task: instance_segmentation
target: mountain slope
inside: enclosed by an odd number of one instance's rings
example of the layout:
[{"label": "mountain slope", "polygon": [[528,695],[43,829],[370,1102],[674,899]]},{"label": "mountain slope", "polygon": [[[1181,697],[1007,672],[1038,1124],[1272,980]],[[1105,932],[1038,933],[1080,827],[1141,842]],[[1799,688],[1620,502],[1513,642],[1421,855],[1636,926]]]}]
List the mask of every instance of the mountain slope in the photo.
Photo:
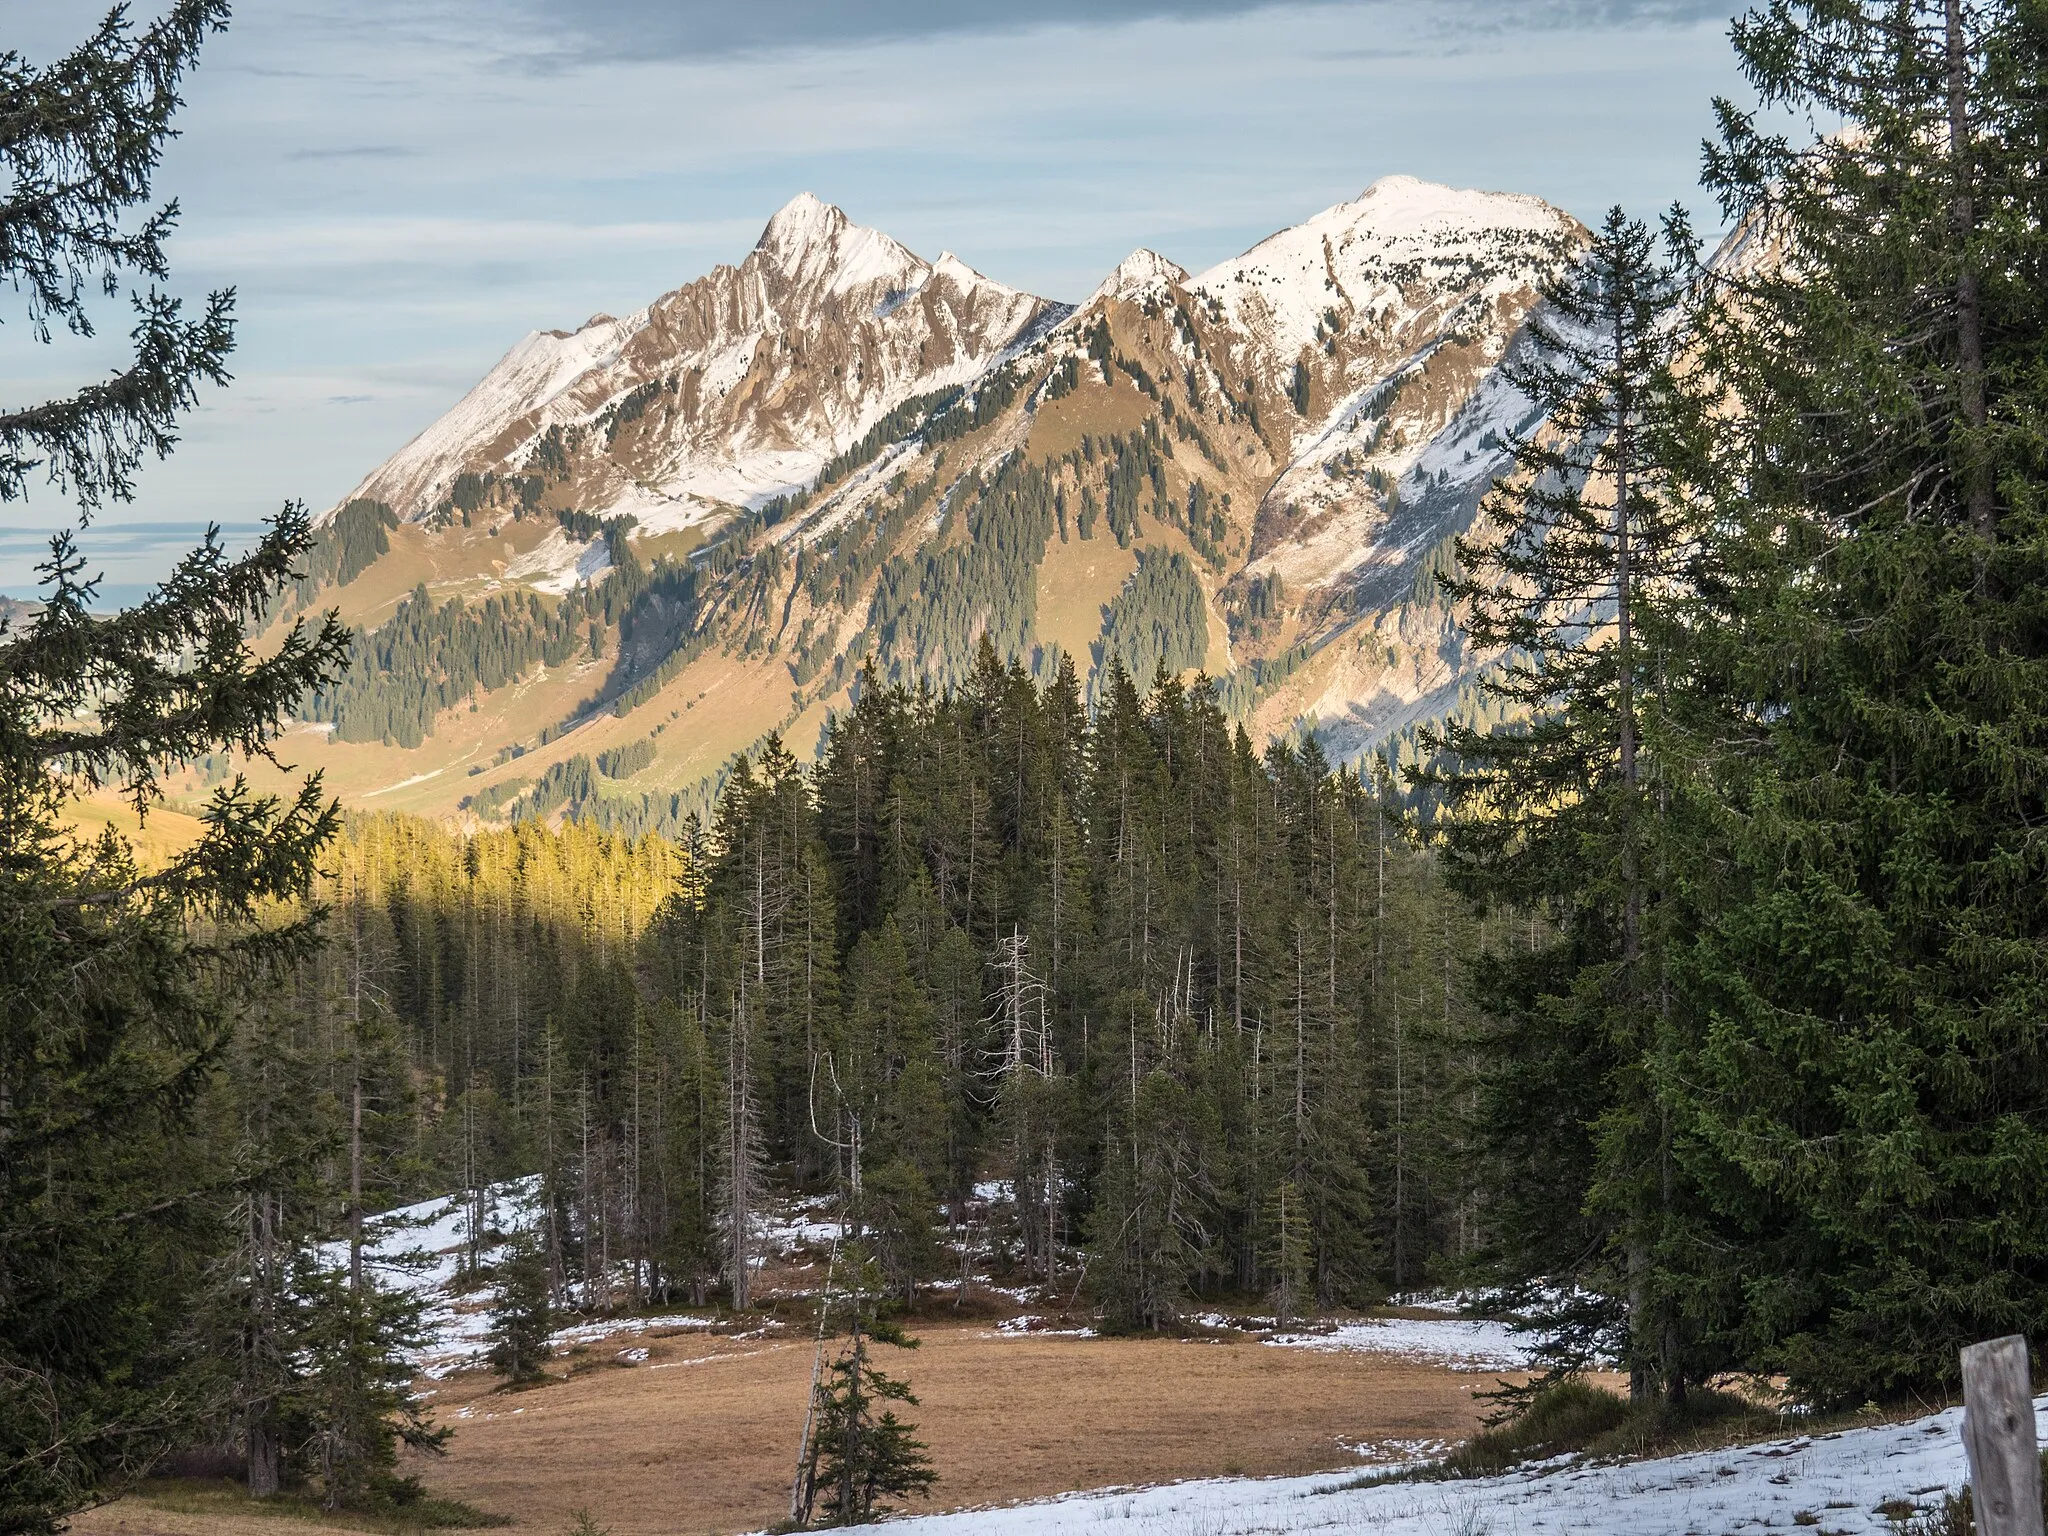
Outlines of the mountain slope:
[{"label": "mountain slope", "polygon": [[371,474],[327,523],[329,548],[300,602],[336,605],[365,631],[356,675],[316,707],[306,750],[345,792],[390,807],[484,815],[575,813],[671,829],[706,799],[724,762],[776,729],[805,754],[869,663],[887,680],[951,683],[968,675],[979,643],[1043,676],[1067,653],[1087,680],[1113,657],[1147,682],[1155,668],[1207,671],[1255,736],[1311,730],[1343,758],[1454,702],[1473,666],[1435,596],[1434,574],[1530,415],[1501,372],[1546,266],[1571,257],[1585,233],[1570,217],[1529,197],[1460,191],[1395,176],[1197,276],[1150,250],[1133,253],[1076,309],[1002,287],[947,254],[930,263],[806,194],[774,215],[753,252],[627,317],[526,338],[449,413]]}]

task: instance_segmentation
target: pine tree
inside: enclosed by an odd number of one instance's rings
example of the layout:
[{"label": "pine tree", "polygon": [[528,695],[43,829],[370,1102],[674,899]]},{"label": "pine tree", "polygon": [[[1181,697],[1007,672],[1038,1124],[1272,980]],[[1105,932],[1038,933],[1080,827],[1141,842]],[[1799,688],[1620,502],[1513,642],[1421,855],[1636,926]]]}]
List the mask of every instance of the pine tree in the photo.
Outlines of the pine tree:
[{"label": "pine tree", "polygon": [[996,1128],[1007,1153],[1012,1194],[1020,1222],[1025,1270],[1051,1288],[1057,1284],[1059,1215],[1061,1205],[1060,1132],[1067,1087],[1055,1054],[1046,984],[1036,973],[1027,935],[1019,928],[998,944],[998,989],[991,1021],[996,1041],[990,1070],[994,1081]]},{"label": "pine tree", "polygon": [[432,1425],[425,1403],[413,1393],[411,1354],[424,1343],[424,1297],[413,1289],[361,1283],[353,1266],[335,1266],[310,1253],[299,1261],[293,1287],[304,1307],[304,1322],[294,1342],[304,1359],[288,1403],[291,1416],[299,1421],[321,1482],[321,1500],[325,1509],[372,1509],[417,1498],[420,1485],[396,1472],[399,1446],[431,1453],[441,1453],[451,1432]]},{"label": "pine tree", "polygon": [[[41,1532],[145,1466],[190,1410],[175,1321],[187,1316],[217,1233],[206,1229],[205,1169],[185,1137],[197,1093],[220,1063],[235,1008],[265,972],[305,954],[315,940],[314,913],[272,924],[257,919],[300,895],[338,819],[313,780],[285,801],[252,793],[239,775],[213,790],[199,841],[164,865],[144,871],[114,832],[88,843],[68,829],[65,807],[89,791],[116,786],[139,814],[158,803],[166,776],[212,753],[263,754],[301,698],[336,677],[347,645],[339,624],[294,628],[259,658],[244,632],[292,585],[313,541],[305,513],[288,507],[248,555],[231,560],[213,533],[150,598],[121,614],[100,618],[71,533],[54,538],[35,615],[0,634],[0,1529]],[[109,378],[68,397],[0,414],[0,502],[17,503],[40,473],[81,515],[128,498],[141,461],[168,453],[201,381],[222,381],[231,338],[231,296],[216,293],[192,321],[160,289],[175,203],[123,222],[146,203],[183,77],[227,13],[221,0],[183,0],[138,32],[117,8],[77,49],[40,70],[13,53],[0,58],[9,198],[0,217],[0,266],[25,300],[30,336],[91,335],[90,293],[136,277],[133,360]]]},{"label": "pine tree", "polygon": [[820,1512],[829,1526],[867,1524],[891,1510],[890,1500],[927,1493],[938,1480],[925,1446],[887,1404],[918,1402],[906,1384],[887,1375],[871,1363],[870,1352],[876,1342],[914,1350],[918,1342],[878,1310],[885,1285],[877,1263],[856,1243],[842,1257],[849,1280],[843,1297],[850,1316],[848,1340],[814,1393],[815,1422],[799,1482],[796,1511],[799,1524],[809,1525]]},{"label": "pine tree", "polygon": [[1306,1310],[1313,1296],[1309,1222],[1300,1189],[1291,1181],[1283,1181],[1276,1189],[1266,1209],[1268,1240],[1265,1258],[1274,1282],[1272,1295],[1277,1327],[1289,1328]]},{"label": "pine tree", "polygon": [[546,1259],[537,1241],[529,1234],[523,1234],[506,1243],[491,1268],[497,1290],[490,1313],[488,1361],[494,1370],[514,1385],[540,1379],[551,1352],[552,1298]]},{"label": "pine tree", "polygon": [[301,1375],[298,1336],[305,1324],[305,1300],[293,1291],[297,1253],[320,1235],[307,1218],[323,1205],[318,1164],[333,1152],[339,1130],[331,1099],[318,1091],[320,1054],[295,1038],[292,1022],[306,999],[297,986],[280,986],[244,1013],[202,1126],[204,1134],[244,1164],[227,1220],[236,1240],[218,1265],[219,1283],[200,1305],[195,1321],[202,1347],[216,1360],[234,1362],[234,1378],[227,1388],[229,1431],[246,1446],[248,1492],[257,1499],[278,1495],[289,1471],[287,1402]]},{"label": "pine tree", "polygon": [[913,1162],[899,1158],[875,1163],[865,1172],[853,1224],[871,1248],[889,1289],[906,1306],[915,1306],[919,1284],[937,1269],[940,1256],[936,1203],[924,1174]]},{"label": "pine tree", "polygon": [[[1702,1318],[1819,1401],[1852,1401],[1952,1382],[1959,1343],[2036,1324],[2048,1235],[2030,1195],[2048,1168],[2048,1063],[2039,1036],[2038,960],[2048,924],[2036,809],[2048,788],[2048,713],[2038,596],[2048,575],[2038,434],[2043,405],[2043,75],[2048,29],[2038,7],[2022,5],[1795,3],[1745,17],[1733,36],[1760,110],[1723,103],[1707,177],[1741,234],[1700,305],[1700,393],[1715,409],[1677,445],[1704,514],[1725,531],[1700,607],[1700,696],[1674,729],[1711,764],[1711,786],[1680,807],[1700,827],[1684,890],[1698,938],[1678,979],[1690,1026],[1658,1077],[1692,1170],[1732,1229],[1714,1249],[1689,1244],[1674,1267]],[[1808,144],[1777,131],[1782,114],[1821,113],[1844,128]]]}]

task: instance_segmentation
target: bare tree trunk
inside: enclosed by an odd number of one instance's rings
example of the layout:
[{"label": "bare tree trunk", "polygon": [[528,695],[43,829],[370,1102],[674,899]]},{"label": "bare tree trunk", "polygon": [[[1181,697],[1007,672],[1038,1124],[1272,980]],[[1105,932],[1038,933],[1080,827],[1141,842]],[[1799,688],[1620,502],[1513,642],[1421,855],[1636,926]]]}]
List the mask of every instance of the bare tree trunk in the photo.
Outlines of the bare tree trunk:
[{"label": "bare tree trunk", "polygon": [[269,1367],[274,1338],[278,1277],[277,1273],[275,1197],[268,1191],[257,1191],[250,1202],[252,1261],[252,1360],[258,1393],[249,1406],[247,1487],[252,1498],[271,1498],[281,1490],[280,1445],[273,1418],[276,1409]]},{"label": "bare tree trunk", "polygon": [[[1974,233],[1974,174],[1968,106],[1970,71],[1961,0],[1945,0],[1945,30],[1950,157],[1953,182],[1951,217],[1959,247],[1956,286],[1956,336],[1964,421],[1979,434],[1988,421],[1979,278],[1968,244]],[[1988,543],[1996,538],[1995,482],[1981,440],[1968,445],[1967,510],[1973,530]],[[1989,580],[1980,563],[1979,587]]]},{"label": "bare tree trunk", "polygon": [[[1617,396],[1614,533],[1617,630],[1617,705],[1620,771],[1625,795],[1621,856],[1624,891],[1623,942],[1624,982],[1634,994],[1634,968],[1640,952],[1641,901],[1635,843],[1635,797],[1638,786],[1637,737],[1633,695],[1631,531],[1629,513],[1632,450],[1629,395],[1625,384]],[[1614,324],[1615,366],[1619,377],[1627,365],[1623,307],[1617,302]]]}]

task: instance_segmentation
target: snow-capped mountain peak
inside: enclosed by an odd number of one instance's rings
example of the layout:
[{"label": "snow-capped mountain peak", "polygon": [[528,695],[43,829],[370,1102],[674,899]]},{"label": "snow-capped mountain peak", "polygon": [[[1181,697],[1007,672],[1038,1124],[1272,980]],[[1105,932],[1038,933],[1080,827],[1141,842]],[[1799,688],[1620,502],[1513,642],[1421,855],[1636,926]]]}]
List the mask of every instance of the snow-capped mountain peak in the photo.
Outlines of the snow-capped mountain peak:
[{"label": "snow-capped mountain peak", "polygon": [[[406,518],[426,517],[443,504],[458,473],[530,475],[541,462],[574,481],[578,502],[593,510],[631,510],[647,526],[716,517],[714,503],[751,503],[806,484],[823,464],[906,398],[973,379],[1047,308],[1046,302],[988,279],[949,252],[930,264],[895,240],[805,191],[777,210],[740,266],[722,266],[623,320],[598,315],[575,332],[539,331],[524,339],[451,411],[364,480],[353,494],[384,501]],[[560,439],[534,458],[551,433]]]},{"label": "snow-capped mountain peak", "polygon": [[1333,329],[1364,322],[1391,335],[1440,322],[1451,305],[1476,302],[1492,305],[1531,289],[1541,268],[1575,245],[1583,231],[1573,217],[1532,196],[1457,189],[1401,174],[1376,179],[1357,199],[1333,206],[1196,276],[1190,285],[1216,305],[1280,367],[1290,367],[1303,350],[1323,344]]},{"label": "snow-capped mountain peak", "polygon": [[944,250],[932,264],[931,273],[933,277],[945,277],[963,290],[985,289],[993,293],[1014,295],[1016,291],[978,271],[949,250]]},{"label": "snow-capped mountain peak", "polygon": [[843,293],[874,285],[900,290],[916,286],[929,273],[928,265],[888,235],[854,223],[842,210],[805,192],[780,209],[767,224],[755,251],[797,286]]},{"label": "snow-capped mountain peak", "polygon": [[818,198],[811,192],[805,190],[792,198],[770,218],[756,247],[771,254],[804,249],[817,244],[828,244],[839,231],[844,229],[852,222],[843,210]]},{"label": "snow-capped mountain peak", "polygon": [[1173,286],[1187,283],[1190,275],[1184,268],[1153,250],[1141,247],[1122,260],[1090,296],[1090,303],[1112,298],[1137,301]]}]

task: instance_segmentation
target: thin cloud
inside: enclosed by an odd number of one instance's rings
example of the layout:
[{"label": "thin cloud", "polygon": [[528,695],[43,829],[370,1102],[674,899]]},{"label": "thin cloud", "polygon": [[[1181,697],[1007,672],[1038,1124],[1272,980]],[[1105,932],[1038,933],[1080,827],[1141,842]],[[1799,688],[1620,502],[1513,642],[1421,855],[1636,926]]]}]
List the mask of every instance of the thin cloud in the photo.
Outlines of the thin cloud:
[{"label": "thin cloud", "polygon": [[491,260],[561,258],[627,250],[695,250],[758,234],[759,220],[591,223],[446,217],[367,218],[223,228],[181,239],[179,253],[197,264],[255,272],[280,267],[297,271],[325,267],[393,266]]},{"label": "thin cloud", "polygon": [[[550,37],[568,58],[709,59],[741,54],[769,54],[959,34],[1019,33],[1062,27],[1108,28],[1149,21],[1211,21],[1279,8],[1291,0],[1034,0],[1028,6],[1005,0],[765,0],[737,6],[726,0],[526,0],[541,51],[527,55],[530,64],[560,63],[547,44]],[[1727,19],[1732,0],[1435,0],[1448,31],[1502,33],[1542,29],[1681,25]],[[1306,0],[1330,8],[1382,8],[1390,0]]]},{"label": "thin cloud", "polygon": [[1278,0],[1037,0],[1025,7],[1006,0],[759,0],[743,5],[709,0],[531,0],[535,19],[562,32],[571,52],[600,57],[707,58],[967,33],[1018,32],[1062,25],[1109,25],[1159,19],[1201,20],[1232,16],[1270,7]]},{"label": "thin cloud", "polygon": [[331,148],[306,148],[287,152],[284,159],[294,162],[354,160],[386,160],[416,158],[423,152],[419,148],[396,145],[363,145]]}]

